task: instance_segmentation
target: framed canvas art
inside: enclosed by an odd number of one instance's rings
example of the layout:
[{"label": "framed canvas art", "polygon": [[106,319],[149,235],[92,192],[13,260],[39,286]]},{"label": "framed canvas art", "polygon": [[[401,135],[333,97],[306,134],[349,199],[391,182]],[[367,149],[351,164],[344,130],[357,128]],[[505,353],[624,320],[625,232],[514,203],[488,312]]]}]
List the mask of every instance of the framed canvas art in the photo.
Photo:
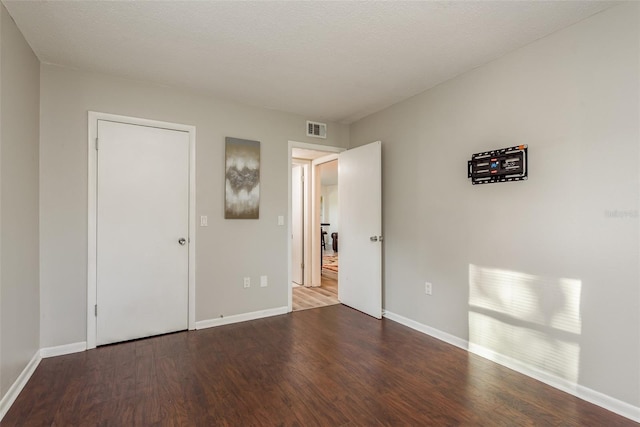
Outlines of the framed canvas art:
[{"label": "framed canvas art", "polygon": [[260,192],[260,142],[230,137],[226,137],[225,142],[225,219],[259,219]]}]

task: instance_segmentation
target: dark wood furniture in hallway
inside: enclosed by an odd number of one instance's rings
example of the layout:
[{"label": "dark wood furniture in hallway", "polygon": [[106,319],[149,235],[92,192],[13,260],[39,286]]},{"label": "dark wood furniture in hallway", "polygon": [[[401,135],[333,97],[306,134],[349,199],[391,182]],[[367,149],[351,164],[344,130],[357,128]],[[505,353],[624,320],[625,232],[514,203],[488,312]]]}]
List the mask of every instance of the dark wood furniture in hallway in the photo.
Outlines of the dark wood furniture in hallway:
[{"label": "dark wood furniture in hallway", "polygon": [[165,425],[184,426],[374,426],[379,425],[406,426],[500,425],[505,426],[621,426],[635,423],[496,364],[386,319],[379,321],[341,305],[327,307],[209,329],[171,334],[43,360],[3,421],[1,426],[98,425],[129,426]]}]

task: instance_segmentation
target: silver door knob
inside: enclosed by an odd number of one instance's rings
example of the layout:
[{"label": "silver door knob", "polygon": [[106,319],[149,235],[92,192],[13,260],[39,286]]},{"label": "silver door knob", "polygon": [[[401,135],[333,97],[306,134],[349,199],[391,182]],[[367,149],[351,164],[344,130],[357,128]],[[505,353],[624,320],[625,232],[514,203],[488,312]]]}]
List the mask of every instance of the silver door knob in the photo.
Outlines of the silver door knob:
[{"label": "silver door knob", "polygon": [[179,244],[183,246],[186,244],[186,239],[184,238],[180,238],[178,241]]},{"label": "silver door knob", "polygon": [[378,240],[378,237],[376,236],[371,236],[370,239],[370,241],[375,242],[379,241]]}]

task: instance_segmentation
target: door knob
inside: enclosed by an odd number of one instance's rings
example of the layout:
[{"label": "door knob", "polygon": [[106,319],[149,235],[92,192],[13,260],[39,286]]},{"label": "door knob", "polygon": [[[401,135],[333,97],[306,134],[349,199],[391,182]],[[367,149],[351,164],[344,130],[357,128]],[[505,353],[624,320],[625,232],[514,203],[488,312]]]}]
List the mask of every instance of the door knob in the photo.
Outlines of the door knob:
[{"label": "door knob", "polygon": [[184,238],[180,238],[178,241],[179,244],[183,246],[186,244],[186,239]]},{"label": "door knob", "polygon": [[378,241],[378,237],[376,236],[371,236],[370,239],[370,241],[374,242]]}]

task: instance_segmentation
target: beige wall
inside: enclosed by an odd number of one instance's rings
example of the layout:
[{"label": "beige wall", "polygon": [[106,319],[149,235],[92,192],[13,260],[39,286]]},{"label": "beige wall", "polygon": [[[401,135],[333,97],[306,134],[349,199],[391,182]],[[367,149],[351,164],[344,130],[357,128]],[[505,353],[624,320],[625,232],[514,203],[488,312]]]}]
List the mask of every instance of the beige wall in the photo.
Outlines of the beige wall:
[{"label": "beige wall", "polygon": [[[620,5],[536,42],[415,97],[355,123],[351,128],[352,147],[379,139],[383,141],[385,265],[384,286],[385,309],[479,345],[540,370],[637,406],[640,402],[639,231],[638,221],[639,171],[639,4]],[[525,182],[472,186],[466,175],[466,163],[472,153],[521,144],[530,145],[530,179]],[[424,281],[433,282],[433,296],[424,294]]]},{"label": "beige wall", "polygon": [[39,62],[15,25],[3,5],[0,5],[0,109],[0,243],[2,250],[0,257],[0,397],[4,395],[39,349],[39,297],[38,168],[39,110]]},{"label": "beige wall", "polygon": [[[41,65],[41,141],[40,156],[41,252],[42,348],[86,341],[87,186],[87,114],[88,110],[194,125],[197,129],[197,215],[208,215],[208,228],[197,227],[196,290],[196,320],[201,321],[256,311],[287,306],[287,226],[277,226],[277,216],[288,218],[288,140],[340,146],[348,145],[348,126],[329,123],[327,141],[305,137],[306,119],[314,119],[226,102],[201,94],[140,82],[46,65]],[[261,203],[259,220],[224,220],[224,141],[227,136],[261,141]],[[260,275],[268,275],[270,286],[261,289],[257,284]],[[254,286],[244,290],[242,283],[243,276],[251,276]]]}]

